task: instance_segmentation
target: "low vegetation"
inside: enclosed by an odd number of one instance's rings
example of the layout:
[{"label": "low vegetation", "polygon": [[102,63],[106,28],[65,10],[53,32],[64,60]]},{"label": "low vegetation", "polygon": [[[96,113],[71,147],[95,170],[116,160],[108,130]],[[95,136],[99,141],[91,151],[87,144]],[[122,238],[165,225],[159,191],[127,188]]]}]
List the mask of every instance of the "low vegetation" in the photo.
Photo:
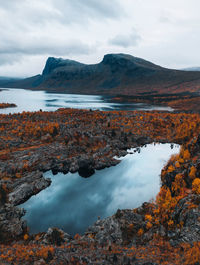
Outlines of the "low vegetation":
[{"label": "low vegetation", "polygon": [[0,109],[6,108],[10,108],[17,107],[17,105],[13,103],[0,103]]},{"label": "low vegetation", "polygon": [[[72,170],[71,164],[75,163],[77,157],[87,154],[89,158],[96,157],[91,165],[95,169],[100,161],[106,165],[106,159],[111,160],[113,156],[119,154],[123,150],[132,146],[138,146],[153,142],[176,143],[181,145],[181,150],[179,154],[172,156],[161,172],[161,189],[155,201],[146,204],[141,208],[135,209],[131,212],[142,217],[142,222],[136,227],[133,220],[126,223],[123,228],[123,244],[118,244],[107,242],[100,244],[95,234],[89,234],[87,238],[77,235],[72,241],[61,243],[65,240],[59,237],[60,247],[51,242],[45,245],[40,235],[30,235],[27,230],[18,238],[13,239],[9,247],[3,241],[0,247],[0,260],[9,264],[32,264],[39,260],[44,264],[93,264],[144,264],[148,261],[154,264],[172,264],[197,265],[200,259],[200,242],[194,233],[193,240],[184,236],[189,234],[188,225],[191,229],[199,223],[200,181],[200,114],[196,113],[179,113],[127,111],[117,111],[107,112],[65,109],[61,109],[55,112],[23,112],[22,114],[0,115],[0,171],[1,181],[0,194],[1,206],[6,204],[9,194],[14,191],[15,186],[29,174],[37,170],[44,171],[48,169],[59,171],[70,164],[66,171]],[[53,161],[46,169],[45,165],[48,161]],[[190,215],[196,223],[189,223]]]}]

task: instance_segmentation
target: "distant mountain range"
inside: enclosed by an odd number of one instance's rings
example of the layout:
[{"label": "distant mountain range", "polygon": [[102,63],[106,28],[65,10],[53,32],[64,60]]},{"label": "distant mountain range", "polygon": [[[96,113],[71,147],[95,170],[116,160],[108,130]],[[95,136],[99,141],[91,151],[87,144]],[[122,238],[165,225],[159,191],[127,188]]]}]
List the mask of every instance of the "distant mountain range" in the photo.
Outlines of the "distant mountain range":
[{"label": "distant mountain range", "polygon": [[0,85],[1,87],[5,87],[9,86],[10,83],[16,82],[20,80],[21,80],[21,78],[17,78],[9,77],[0,76]]},{"label": "distant mountain range", "polygon": [[[169,93],[195,92],[200,91],[200,72],[198,71],[174,70],[161,67],[143,59],[124,54],[107,54],[100,63],[91,65],[84,64],[76,61],[50,57],[47,61],[43,71],[41,75],[37,75],[32,77],[20,80],[12,80],[5,83],[4,79],[4,87],[14,87],[38,90],[44,90],[54,92],[90,94],[119,95],[133,95]],[[0,78],[0,86],[2,86],[2,81]]]},{"label": "distant mountain range", "polygon": [[200,71],[200,67],[188,67],[190,68],[184,68],[180,70],[189,71]]}]

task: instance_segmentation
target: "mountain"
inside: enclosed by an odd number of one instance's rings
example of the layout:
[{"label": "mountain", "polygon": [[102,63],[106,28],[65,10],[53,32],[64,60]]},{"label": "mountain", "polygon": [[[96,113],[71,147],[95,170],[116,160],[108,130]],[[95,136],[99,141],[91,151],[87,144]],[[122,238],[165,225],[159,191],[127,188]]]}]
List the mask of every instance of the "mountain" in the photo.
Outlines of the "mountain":
[{"label": "mountain", "polygon": [[185,68],[181,70],[188,71],[200,71],[200,67],[188,67],[190,68]]},{"label": "mountain", "polygon": [[15,82],[10,82],[8,86],[12,87],[27,88],[41,90],[41,89],[53,92],[78,93],[85,94],[123,95],[134,95],[150,93],[178,93],[187,91],[192,92],[200,91],[200,72],[196,71],[185,71],[169,69],[162,67],[140,58],[125,54],[107,54],[100,63],[89,65],[70,60],[65,60],[61,58],[56,58],[50,57],[47,61],[42,74]]},{"label": "mountain", "polygon": [[6,86],[4,87],[8,87],[8,83],[9,84],[13,82],[17,82],[21,79],[19,78],[8,77],[0,76],[0,86],[2,87]]}]

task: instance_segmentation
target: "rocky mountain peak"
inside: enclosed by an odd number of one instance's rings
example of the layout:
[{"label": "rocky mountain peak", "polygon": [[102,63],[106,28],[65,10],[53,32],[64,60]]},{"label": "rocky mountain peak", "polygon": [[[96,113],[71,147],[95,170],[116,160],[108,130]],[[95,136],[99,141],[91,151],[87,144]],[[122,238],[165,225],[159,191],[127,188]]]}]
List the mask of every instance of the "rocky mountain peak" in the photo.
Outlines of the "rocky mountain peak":
[{"label": "rocky mountain peak", "polygon": [[49,57],[46,62],[44,69],[42,73],[42,75],[47,75],[51,74],[54,70],[55,69],[59,67],[67,67],[68,65],[68,67],[80,65],[82,64],[73,60],[58,58],[53,57]]}]

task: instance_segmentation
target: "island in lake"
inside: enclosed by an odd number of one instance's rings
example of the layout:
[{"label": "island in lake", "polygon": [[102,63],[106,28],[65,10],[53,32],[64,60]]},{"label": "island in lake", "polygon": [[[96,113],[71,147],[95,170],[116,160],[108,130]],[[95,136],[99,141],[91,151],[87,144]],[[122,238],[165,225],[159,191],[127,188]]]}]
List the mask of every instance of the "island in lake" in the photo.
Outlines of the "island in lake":
[{"label": "island in lake", "polygon": [[12,108],[15,107],[13,108],[17,107],[17,105],[13,103],[0,103],[0,109],[8,108]]}]

